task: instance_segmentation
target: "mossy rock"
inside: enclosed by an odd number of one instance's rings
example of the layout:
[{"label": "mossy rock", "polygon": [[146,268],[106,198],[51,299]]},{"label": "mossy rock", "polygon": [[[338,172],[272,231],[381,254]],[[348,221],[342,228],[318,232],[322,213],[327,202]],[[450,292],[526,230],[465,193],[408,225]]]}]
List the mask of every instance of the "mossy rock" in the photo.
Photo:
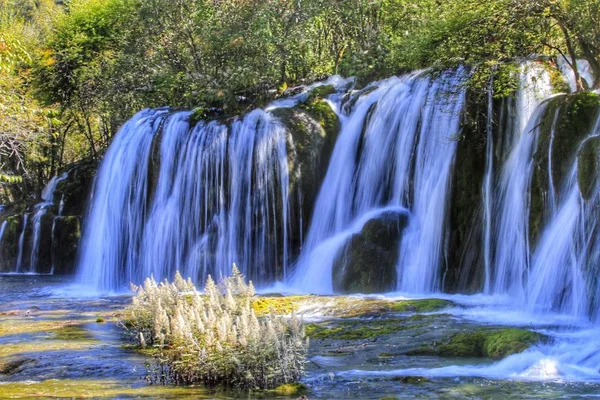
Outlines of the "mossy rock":
[{"label": "mossy rock", "polygon": [[309,103],[316,100],[326,99],[329,95],[336,93],[336,88],[332,85],[322,85],[314,87],[309,93],[307,100],[308,104]]},{"label": "mossy rock", "polygon": [[598,181],[600,168],[600,137],[591,137],[584,142],[581,147],[578,155],[577,166],[577,174],[578,184],[581,194],[584,199],[589,200]]},{"label": "mossy rock", "polygon": [[[590,92],[579,92],[554,98],[548,104],[541,122],[537,147],[534,157],[534,170],[531,185],[530,208],[530,241],[534,246],[537,242],[544,220],[547,194],[550,188],[548,169],[550,151],[552,155],[551,167],[553,188],[555,192],[559,191],[569,174],[582,141],[590,134],[600,107],[600,95]],[[554,132],[554,136],[552,140],[552,132]]]},{"label": "mossy rock", "polygon": [[408,352],[407,355],[425,355],[447,357],[466,357],[470,358],[487,357],[498,359],[506,357],[510,355],[522,352],[535,344],[545,340],[545,336],[537,333],[521,329],[511,328],[503,328],[505,329],[487,330],[477,330],[469,332],[458,333],[450,338],[447,342],[431,346],[425,346]]},{"label": "mossy rock", "polygon": [[[482,188],[486,166],[487,126],[487,99],[484,94],[471,88],[467,93],[460,132],[456,139],[457,143],[454,167],[452,177],[450,207],[448,211],[449,215],[449,241],[448,250],[447,269],[444,274],[444,289],[448,292],[476,292],[481,290],[484,278],[482,268],[475,267],[483,264],[483,260],[481,220]],[[494,100],[494,112],[493,139],[494,143],[498,143],[497,138],[500,134],[495,115],[502,115],[500,108],[502,101]]]},{"label": "mossy rock", "polygon": [[296,257],[301,245],[301,238],[306,234],[318,192],[325,177],[329,163],[340,129],[340,125],[338,117],[328,104],[321,100],[314,100],[309,104],[299,105],[292,108],[280,108],[272,111],[273,115],[279,119],[286,129],[288,136],[287,149],[289,178],[290,206],[290,224],[291,256]]},{"label": "mossy rock", "polygon": [[396,264],[398,257],[399,245],[403,231],[408,223],[408,214],[400,212],[389,212],[381,216],[368,221],[364,226],[360,233],[353,235],[340,252],[334,263],[333,272],[333,284],[334,290],[343,293],[378,293],[395,290],[397,278]]},{"label": "mossy rock", "polygon": [[550,81],[552,88],[553,93],[569,93],[571,90],[569,84],[562,73],[554,62],[550,63],[551,62],[544,62],[543,64],[550,77]]},{"label": "mossy rock", "polygon": [[420,313],[427,312],[432,312],[436,311],[453,306],[455,306],[453,302],[449,300],[439,299],[422,299],[418,300],[406,300],[395,302],[393,304],[391,310],[395,312],[416,312]]}]

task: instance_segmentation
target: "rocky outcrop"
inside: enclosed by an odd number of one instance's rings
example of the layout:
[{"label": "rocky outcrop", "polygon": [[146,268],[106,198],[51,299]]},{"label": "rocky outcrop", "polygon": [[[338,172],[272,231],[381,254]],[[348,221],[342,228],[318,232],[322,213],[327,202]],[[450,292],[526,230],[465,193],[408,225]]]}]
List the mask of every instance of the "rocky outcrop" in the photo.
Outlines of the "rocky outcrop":
[{"label": "rocky outcrop", "polygon": [[[458,140],[454,166],[448,225],[448,252],[447,267],[444,273],[444,290],[450,292],[474,292],[480,290],[484,278],[482,269],[483,259],[482,244],[483,240],[482,229],[482,189],[486,165],[487,127],[487,100],[483,98],[481,93],[468,92],[461,131]],[[501,114],[502,102],[494,105],[495,115]],[[497,124],[493,125],[494,142],[499,134]]]},{"label": "rocky outcrop", "polygon": [[[549,168],[551,172],[553,191],[558,193],[568,176],[570,172],[582,142],[591,132],[595,118],[600,108],[600,96],[590,92],[581,92],[557,97],[551,100],[545,112],[542,122],[536,151],[533,158],[534,168],[531,185],[529,232],[531,245],[536,245],[543,224],[547,205],[547,195],[551,192]],[[582,171],[587,171],[585,164]]]},{"label": "rocky outcrop", "polygon": [[[97,161],[85,160],[68,166],[61,171],[66,174],[65,179],[58,182],[51,201],[39,199],[40,203],[32,206],[13,204],[6,207],[0,215],[0,224],[6,221],[6,226],[1,239],[0,256],[0,272],[28,272],[66,274],[74,273],[82,219],[93,182],[97,164]],[[21,262],[18,266],[19,254],[21,254]]]},{"label": "rocky outcrop", "polygon": [[600,167],[600,136],[596,136],[590,138],[583,142],[578,153],[577,166],[578,169],[577,174],[578,185],[582,196],[585,200],[589,200],[593,193],[599,177]]},{"label": "rocky outcrop", "polygon": [[292,256],[297,256],[301,243],[301,238],[305,236],[310,223],[310,219],[319,190],[326,174],[330,158],[340,129],[339,120],[336,114],[321,96],[329,94],[333,88],[329,86],[321,86],[318,91],[314,91],[306,102],[291,108],[279,108],[272,112],[286,128],[288,133],[287,144],[289,179],[291,225]]},{"label": "rocky outcrop", "polygon": [[399,245],[402,237],[402,233],[408,222],[408,214],[401,212],[387,212],[379,217],[369,220],[358,234],[352,235],[341,251],[333,266],[333,290],[342,293],[378,293],[391,291],[396,288],[397,276],[396,265],[399,253]]}]

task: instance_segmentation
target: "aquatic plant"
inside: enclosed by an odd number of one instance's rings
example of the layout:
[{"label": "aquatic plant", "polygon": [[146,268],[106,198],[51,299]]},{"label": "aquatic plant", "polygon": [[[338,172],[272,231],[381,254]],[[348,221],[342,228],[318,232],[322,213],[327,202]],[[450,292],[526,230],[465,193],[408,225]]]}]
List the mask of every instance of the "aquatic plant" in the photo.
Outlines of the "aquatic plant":
[{"label": "aquatic plant", "polygon": [[220,385],[242,388],[266,389],[297,382],[303,374],[308,344],[302,322],[292,313],[291,317],[282,317],[269,314],[259,319],[251,305],[254,293],[252,282],[246,284],[243,276],[234,264],[232,276],[225,278],[217,285],[209,275],[204,288],[204,294],[198,291],[190,279],[184,280],[178,272],[173,282],[165,281],[158,284],[152,277],[147,279],[143,286],[132,286],[135,293],[132,304],[127,311],[127,319],[123,324],[142,348],[154,355],[157,363],[151,380],[160,383]]}]

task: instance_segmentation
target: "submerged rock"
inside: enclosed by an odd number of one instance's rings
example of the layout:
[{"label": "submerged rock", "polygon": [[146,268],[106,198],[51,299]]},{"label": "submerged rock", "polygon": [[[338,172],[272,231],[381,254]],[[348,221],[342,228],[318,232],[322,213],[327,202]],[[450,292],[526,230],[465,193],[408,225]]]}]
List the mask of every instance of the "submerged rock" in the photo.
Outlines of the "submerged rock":
[{"label": "submerged rock", "polygon": [[378,293],[395,290],[397,278],[396,263],[398,259],[399,245],[403,231],[408,223],[408,214],[401,212],[388,212],[377,218],[372,219],[367,222],[360,233],[353,235],[342,249],[333,266],[333,287],[335,291],[343,293]]},{"label": "submerged rock", "polygon": [[434,344],[430,346],[426,346],[407,352],[407,355],[417,356],[421,355],[451,357],[487,357],[499,359],[525,350],[535,344],[545,340],[545,336],[538,333],[522,329],[510,328],[487,330],[482,329],[473,331],[459,333],[453,336],[447,341],[440,344]]}]

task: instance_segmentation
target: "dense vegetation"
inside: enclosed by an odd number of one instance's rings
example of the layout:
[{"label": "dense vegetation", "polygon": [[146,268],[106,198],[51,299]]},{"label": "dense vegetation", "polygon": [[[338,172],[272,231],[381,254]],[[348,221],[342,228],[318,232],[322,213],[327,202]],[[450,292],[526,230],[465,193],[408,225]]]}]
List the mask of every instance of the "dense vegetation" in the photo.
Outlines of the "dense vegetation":
[{"label": "dense vegetation", "polygon": [[[486,82],[492,70],[500,77],[508,74],[507,62],[532,55],[563,56],[579,75],[573,58],[587,59],[595,78],[594,87],[600,87],[600,0],[249,0],[0,0],[0,201],[19,200],[39,187],[66,164],[82,158],[99,158],[119,125],[140,108],[161,106],[214,108],[229,114],[240,113],[284,92],[286,88],[333,74],[356,75],[362,82],[411,69],[429,67],[443,69],[463,63],[474,68],[473,85]],[[579,80],[580,90],[586,89],[585,82]],[[506,85],[498,78],[497,85]]]},{"label": "dense vegetation", "polygon": [[158,363],[156,373],[148,378],[161,382],[185,384],[202,383],[208,385],[222,384],[227,386],[260,389],[274,388],[280,385],[296,383],[303,374],[307,347],[304,337],[304,327],[296,317],[286,318],[267,315],[258,320],[250,303],[255,294],[252,283],[246,284],[242,276],[234,265],[232,276],[224,279],[218,286],[209,276],[202,295],[190,280],[184,280],[178,273],[173,283],[165,282],[159,284],[153,279],[147,279],[143,287],[134,287],[136,294],[127,313],[128,318],[124,325],[142,348],[149,348]]}]

